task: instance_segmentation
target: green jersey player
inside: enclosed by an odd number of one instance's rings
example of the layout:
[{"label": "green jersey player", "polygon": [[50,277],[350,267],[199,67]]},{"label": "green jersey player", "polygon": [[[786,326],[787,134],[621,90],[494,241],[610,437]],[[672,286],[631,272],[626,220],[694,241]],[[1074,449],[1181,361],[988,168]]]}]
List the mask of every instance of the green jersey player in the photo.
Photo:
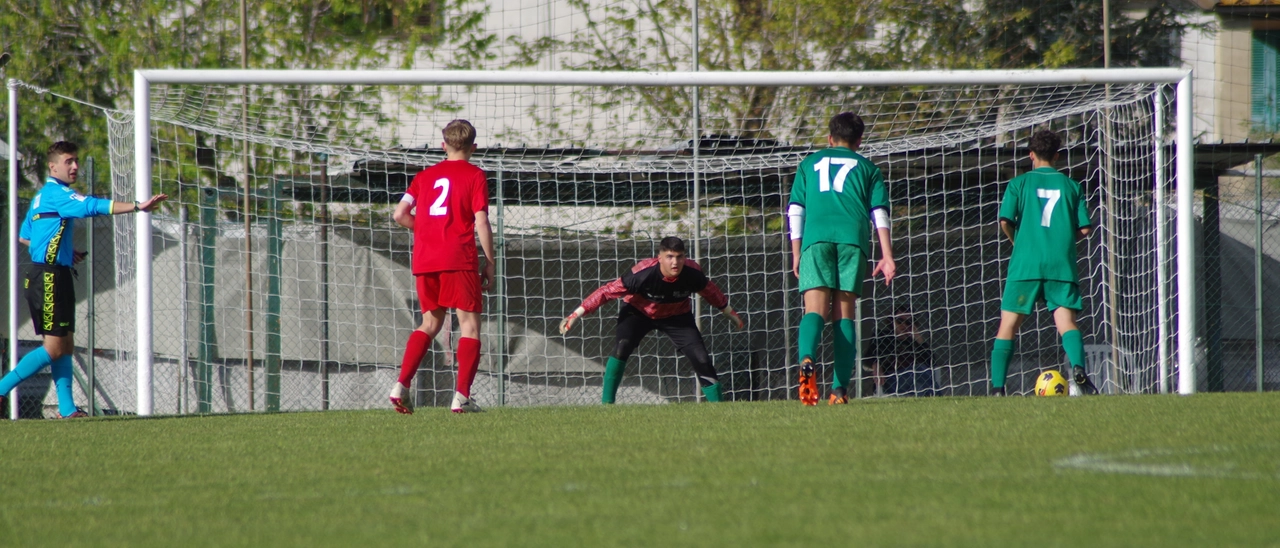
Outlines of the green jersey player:
[{"label": "green jersey player", "polygon": [[817,405],[818,395],[813,358],[835,301],[834,376],[829,404],[847,404],[847,388],[856,356],[854,319],[855,306],[865,280],[871,252],[871,225],[874,220],[882,256],[871,275],[884,274],[886,286],[895,275],[896,269],[889,235],[888,196],[881,170],[856,150],[860,147],[865,126],[858,114],[846,112],[832,117],[829,123],[828,148],[808,156],[800,164],[792,186],[788,209],[791,232],[792,270],[799,280],[805,311],[798,328],[800,371],[800,399],[804,405]]},{"label": "green jersey player", "polygon": [[1052,313],[1065,351],[1072,366],[1076,383],[1086,394],[1096,394],[1097,390],[1086,374],[1083,339],[1076,323],[1076,315],[1082,308],[1077,260],[1076,240],[1090,234],[1093,229],[1079,183],[1052,167],[1057,159],[1061,144],[1060,136],[1048,130],[1037,130],[1030,139],[1030,154],[1033,170],[1010,180],[999,210],[999,220],[1002,231],[1014,244],[1001,305],[1001,320],[992,351],[992,395],[1004,396],[1008,364],[1014,350],[1014,339],[1022,322],[1033,310],[1036,303],[1042,300]]}]

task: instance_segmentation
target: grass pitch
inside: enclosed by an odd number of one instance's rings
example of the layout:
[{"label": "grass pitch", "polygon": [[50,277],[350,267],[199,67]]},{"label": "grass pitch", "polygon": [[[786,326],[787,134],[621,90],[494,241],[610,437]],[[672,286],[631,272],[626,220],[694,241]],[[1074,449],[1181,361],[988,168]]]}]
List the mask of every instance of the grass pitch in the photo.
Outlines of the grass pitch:
[{"label": "grass pitch", "polygon": [[0,423],[0,538],[5,546],[354,546],[358,545],[485,546],[829,546],[833,545],[1078,546],[1280,546],[1280,393],[1075,398],[952,398],[864,400],[840,407],[805,408],[793,402],[495,409],[483,414],[455,416],[443,409],[420,409],[413,417],[382,411]]}]

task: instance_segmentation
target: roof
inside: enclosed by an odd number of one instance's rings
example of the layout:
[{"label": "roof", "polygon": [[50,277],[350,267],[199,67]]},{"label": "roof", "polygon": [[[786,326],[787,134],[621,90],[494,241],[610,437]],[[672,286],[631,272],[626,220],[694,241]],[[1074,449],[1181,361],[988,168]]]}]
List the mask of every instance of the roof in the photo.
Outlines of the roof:
[{"label": "roof", "polygon": [[1270,17],[1280,13],[1280,0],[1183,0],[1187,3],[1202,10],[1236,15]]},{"label": "roof", "polygon": [[1273,18],[1280,17],[1280,0],[1220,0],[1212,7],[1213,11],[1222,14],[1250,17]]},{"label": "roof", "polygon": [[[640,162],[617,164],[617,172],[606,169],[575,171],[508,166],[507,171],[486,170],[496,193],[500,184],[504,203],[530,205],[594,204],[639,206],[667,204],[692,198],[691,141],[667,150],[646,152],[650,159],[672,158],[670,170],[632,171]],[[954,193],[957,200],[981,200],[980,190],[996,192],[995,186],[982,183],[1012,178],[1019,173],[1019,161],[1027,156],[1028,148],[1013,144],[971,147],[943,147],[920,150],[911,153],[869,154],[869,158],[882,168],[888,181],[912,181],[965,192]],[[728,161],[756,154],[778,161],[738,171],[711,170],[699,174],[704,200],[732,205],[779,207],[800,160],[814,148],[754,142],[731,147],[720,141],[714,149],[707,140],[700,149],[709,161],[716,161],[718,153],[731,153],[719,158]],[[355,163],[352,172],[332,175],[322,187],[316,177],[304,175],[280,177],[282,196],[296,201],[371,202],[395,203],[421,165],[363,159]],[[1253,161],[1256,154],[1269,156],[1280,153],[1279,142],[1196,143],[1194,153],[1196,185],[1210,185],[1219,177]],[[513,158],[539,158],[538,164],[560,166],[619,155],[618,151],[575,149],[498,149],[478,150],[472,161],[509,161]],[[1099,154],[1096,143],[1076,143],[1064,147],[1062,168],[1085,185],[1097,184]],[[1120,164],[1149,162],[1149,150],[1116,150],[1116,169],[1127,169]],[[911,192],[912,185],[892,185],[891,193]],[[1169,158],[1173,158],[1173,143],[1167,143]]]}]

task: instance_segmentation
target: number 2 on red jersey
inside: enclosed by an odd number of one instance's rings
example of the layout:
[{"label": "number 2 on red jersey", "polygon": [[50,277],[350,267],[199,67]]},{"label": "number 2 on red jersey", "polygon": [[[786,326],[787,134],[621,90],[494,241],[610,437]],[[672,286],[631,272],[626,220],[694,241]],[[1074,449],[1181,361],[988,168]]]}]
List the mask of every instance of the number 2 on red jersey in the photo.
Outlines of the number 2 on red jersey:
[{"label": "number 2 on red jersey", "polygon": [[436,200],[429,208],[428,212],[430,216],[443,216],[447,215],[447,207],[446,205],[450,187],[450,181],[446,178],[441,178],[435,181],[434,188],[438,189],[442,189]]}]

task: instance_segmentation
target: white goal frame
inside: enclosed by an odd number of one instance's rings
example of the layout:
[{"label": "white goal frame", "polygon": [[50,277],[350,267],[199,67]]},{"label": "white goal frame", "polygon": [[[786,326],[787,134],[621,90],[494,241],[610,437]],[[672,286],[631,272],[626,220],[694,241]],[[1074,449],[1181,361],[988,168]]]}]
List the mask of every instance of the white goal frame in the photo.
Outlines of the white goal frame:
[{"label": "white goal frame", "polygon": [[[382,71],[304,70],[139,70],[134,73],[134,133],[135,199],[142,201],[151,198],[152,175],[150,101],[150,84],[208,84],[231,85],[265,84],[354,85],[513,85],[596,86],[816,86],[977,85],[1171,84],[1176,86],[1175,178],[1177,219],[1176,234],[1178,290],[1177,307],[1178,393],[1193,394],[1196,385],[1194,355],[1196,311],[1193,196],[1192,71],[1172,68],[1114,69],[954,71],[788,72],[643,72],[386,70]],[[144,416],[153,414],[152,373],[152,255],[150,213],[136,215],[136,304],[137,414]],[[17,303],[16,244],[11,237],[9,253],[11,310]],[[15,205],[17,160],[10,154],[10,223],[18,218]],[[10,363],[16,363],[16,337],[11,336]],[[11,100],[10,131],[15,131],[15,114]],[[15,330],[14,311],[10,310],[10,330]],[[1157,186],[1163,182],[1157,169]]]}]

